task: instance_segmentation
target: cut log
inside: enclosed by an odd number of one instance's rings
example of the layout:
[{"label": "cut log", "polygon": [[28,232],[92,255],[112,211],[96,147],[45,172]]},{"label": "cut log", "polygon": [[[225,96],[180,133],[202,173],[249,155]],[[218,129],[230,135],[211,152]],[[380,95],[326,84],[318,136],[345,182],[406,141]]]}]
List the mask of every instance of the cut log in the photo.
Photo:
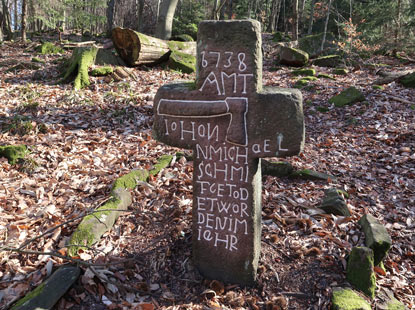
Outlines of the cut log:
[{"label": "cut log", "polygon": [[158,63],[168,59],[171,50],[175,50],[196,56],[196,42],[178,42],[170,41],[170,42],[149,36],[143,34],[130,29],[117,27],[112,30],[112,39],[115,47],[118,53],[121,57],[128,65],[132,66],[140,64]]}]

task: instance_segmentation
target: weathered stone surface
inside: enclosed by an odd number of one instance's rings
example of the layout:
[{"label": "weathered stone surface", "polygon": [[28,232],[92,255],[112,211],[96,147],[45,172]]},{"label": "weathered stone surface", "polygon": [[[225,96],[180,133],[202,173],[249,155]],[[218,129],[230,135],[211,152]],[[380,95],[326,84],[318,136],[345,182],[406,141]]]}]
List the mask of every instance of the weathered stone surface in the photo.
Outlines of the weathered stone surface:
[{"label": "weathered stone surface", "polygon": [[183,53],[179,51],[172,51],[172,52],[169,57],[168,64],[169,68],[180,71],[184,73],[192,73],[196,71],[196,67],[195,66],[196,62],[196,58],[192,55]]},{"label": "weathered stone surface", "polygon": [[165,85],[158,90],[154,102],[154,136],[164,143],[178,147],[193,149],[194,168],[193,191],[193,257],[195,265],[204,276],[231,283],[254,284],[260,249],[261,211],[261,164],[259,159],[265,157],[281,157],[297,154],[303,147],[304,130],[301,93],[297,90],[273,88],[262,88],[262,61],[260,23],[245,19],[244,21],[208,21],[200,23],[198,33],[196,82]]},{"label": "weathered stone surface", "polygon": [[299,76],[315,76],[316,74],[316,70],[312,68],[304,68],[302,69],[293,70],[291,73],[294,75]]},{"label": "weathered stone surface", "polygon": [[293,48],[287,47],[282,47],[281,50],[279,57],[279,62],[284,65],[299,67],[305,66],[308,62],[309,59],[309,55],[305,52],[301,50]]},{"label": "weathered stone surface", "polygon": [[354,87],[349,87],[343,91],[339,94],[329,99],[329,102],[334,104],[337,107],[343,107],[347,105],[352,105],[352,104],[357,102],[364,101],[365,97],[359,90]]},{"label": "weathered stone surface", "polygon": [[362,226],[365,236],[365,243],[367,247],[371,248],[374,252],[374,264],[377,265],[386,257],[389,250],[391,246],[392,242],[391,238],[386,229],[376,218],[369,214],[364,214],[366,215],[362,216],[358,223]]},{"label": "weathered stone surface", "polygon": [[333,188],[328,188],[330,189],[325,190],[325,197],[324,195],[323,201],[319,208],[323,209],[326,213],[343,216],[350,216],[351,214],[349,209],[348,208],[343,196],[341,195],[337,189]]},{"label": "weathered stone surface", "polygon": [[348,69],[344,68],[336,68],[333,70],[333,74],[340,75],[347,75],[349,73]]},{"label": "weathered stone surface", "polygon": [[382,292],[377,296],[379,300],[380,301],[376,303],[376,309],[379,310],[407,310],[407,308],[403,303],[396,299],[392,291],[389,290],[385,288],[382,288]]},{"label": "weathered stone surface", "polygon": [[294,170],[293,166],[289,163],[280,161],[276,162],[271,162],[263,159],[261,162],[262,170],[262,174],[267,175],[269,175],[277,177],[283,177],[291,175],[291,174]]},{"label": "weathered stone surface", "polygon": [[77,279],[80,273],[80,269],[78,266],[66,265],[56,270],[48,279],[16,303],[10,310],[27,310],[40,309],[44,310],[51,309],[55,304],[65,293]]},{"label": "weathered stone surface", "polygon": [[371,306],[366,300],[353,290],[349,288],[343,288],[337,287],[333,289],[332,296],[332,310],[371,310]]},{"label": "weathered stone surface", "polygon": [[375,294],[376,284],[376,278],[373,270],[374,264],[373,252],[372,249],[365,247],[354,247],[351,252],[348,260],[347,269],[347,279],[353,286],[361,291],[371,298],[374,298]]},{"label": "weathered stone surface", "polygon": [[327,180],[325,181],[331,180],[335,180],[336,178],[335,176],[329,175],[325,173],[320,172],[308,169],[301,169],[303,170],[294,171],[290,176],[290,177],[306,179],[311,180]]},{"label": "weathered stone surface", "polygon": [[328,56],[324,56],[314,59],[312,63],[314,64],[312,65],[323,67],[331,67],[333,68],[338,66],[343,63],[343,60],[341,56],[339,55],[326,55]]}]

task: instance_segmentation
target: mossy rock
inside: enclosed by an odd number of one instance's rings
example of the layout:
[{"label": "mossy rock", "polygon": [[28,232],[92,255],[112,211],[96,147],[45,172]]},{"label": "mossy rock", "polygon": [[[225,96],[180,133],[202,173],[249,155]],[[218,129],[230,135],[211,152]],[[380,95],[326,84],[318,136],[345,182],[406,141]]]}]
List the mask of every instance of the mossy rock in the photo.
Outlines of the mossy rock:
[{"label": "mossy rock", "polygon": [[309,81],[305,79],[300,79],[299,81],[298,79],[294,85],[294,88],[302,88],[308,85],[309,83]]},{"label": "mossy rock", "polygon": [[285,65],[297,67],[301,67],[306,65],[308,63],[309,57],[308,53],[305,52],[299,49],[292,48],[284,46],[283,46],[279,55],[279,63]]},{"label": "mossy rock", "polygon": [[290,42],[292,40],[290,36],[289,35],[284,33],[285,32],[278,32],[278,31],[272,34],[272,41],[275,42]]},{"label": "mossy rock", "polygon": [[331,75],[323,73],[319,73],[317,77],[320,78],[324,78],[332,80],[335,80],[335,78]]},{"label": "mossy rock", "polygon": [[329,108],[320,106],[318,107],[316,107],[316,109],[317,111],[322,113],[326,113],[330,111]]},{"label": "mossy rock", "polygon": [[338,75],[346,75],[350,72],[347,69],[343,68],[335,68],[332,72],[333,74]]},{"label": "mossy rock", "polygon": [[16,163],[20,160],[18,159],[23,159],[29,152],[26,145],[9,145],[5,146],[0,146],[0,157],[5,157],[11,165],[17,164]]},{"label": "mossy rock", "polygon": [[332,180],[336,180],[336,177],[325,173],[315,171],[308,169],[302,169],[304,170],[299,170],[294,172],[289,176],[295,178],[300,178],[310,180],[323,180],[327,181]]},{"label": "mossy rock", "polygon": [[415,88],[415,72],[406,75],[399,79],[399,81],[404,87],[411,88]]},{"label": "mossy rock", "polygon": [[376,283],[376,279],[375,274],[373,270],[374,266],[374,261],[373,250],[369,248],[365,247],[354,247],[351,252],[348,260],[346,273],[346,277],[352,286],[358,289],[364,293],[369,297],[373,299],[375,295]]},{"label": "mossy rock", "polygon": [[174,36],[171,40],[175,41],[186,42],[193,42],[194,40],[192,36],[187,34],[182,34],[180,35]]},{"label": "mossy rock", "polygon": [[336,107],[343,107],[347,105],[352,105],[352,104],[357,102],[364,101],[365,97],[359,90],[354,87],[350,87],[343,91],[339,94],[329,99],[329,103],[333,103]]},{"label": "mossy rock", "polygon": [[316,70],[312,68],[305,68],[301,69],[293,70],[291,73],[296,76],[315,76],[316,74]]},{"label": "mossy rock", "polygon": [[94,77],[101,76],[105,76],[113,73],[113,68],[108,66],[104,66],[106,67],[99,67],[95,68],[90,72],[91,76],[96,76]]},{"label": "mossy rock", "polygon": [[154,166],[149,172],[150,175],[156,175],[163,169],[169,166],[173,158],[173,155],[162,155]]},{"label": "mossy rock", "polygon": [[41,54],[45,55],[50,54],[60,54],[64,53],[64,51],[61,47],[57,46],[50,42],[45,42],[36,48],[36,51]]},{"label": "mossy rock", "polygon": [[378,301],[376,304],[376,309],[379,310],[407,310],[407,308],[403,303],[396,299],[393,292],[388,289],[384,288],[383,288],[378,297]]},{"label": "mossy rock", "polygon": [[333,289],[332,296],[332,310],[371,310],[371,306],[366,300],[353,290],[349,288],[340,288],[338,287]]},{"label": "mossy rock", "polygon": [[343,197],[339,191],[334,188],[330,188],[325,190],[325,195],[323,199],[322,204],[318,207],[321,209],[325,211],[326,213],[331,214],[343,216],[350,216],[351,214]]},{"label": "mossy rock", "polygon": [[277,177],[283,177],[291,175],[292,172],[293,174],[294,169],[292,165],[290,163],[281,161],[276,162],[272,162],[262,159],[261,162],[262,174],[265,175],[269,175]]},{"label": "mossy rock", "polygon": [[174,50],[176,51],[172,51],[169,58],[168,63],[169,68],[175,70],[185,73],[192,73],[196,71],[196,59],[197,58],[192,55],[180,52],[181,51]]},{"label": "mossy rock", "polygon": [[[320,34],[316,34],[303,37],[299,39],[299,48],[304,51],[306,52],[313,57],[318,54],[320,53],[321,44],[323,37],[324,33],[318,33]],[[325,44],[325,48],[333,49],[337,46],[332,42],[336,39],[332,33],[327,33],[326,36]]]},{"label": "mossy rock", "polygon": [[312,65],[323,67],[329,67],[334,68],[341,64],[343,60],[341,56],[339,55],[326,55],[328,56],[324,56],[314,59],[312,63],[314,64]]},{"label": "mossy rock", "polygon": [[45,61],[37,57],[34,57],[30,60],[35,63],[39,63],[44,64],[45,62]]},{"label": "mossy rock", "polygon": [[127,174],[117,179],[114,183],[112,188],[112,192],[120,188],[130,189],[134,189],[137,186],[138,182],[146,182],[149,176],[149,172],[146,170],[141,170],[134,170]]}]

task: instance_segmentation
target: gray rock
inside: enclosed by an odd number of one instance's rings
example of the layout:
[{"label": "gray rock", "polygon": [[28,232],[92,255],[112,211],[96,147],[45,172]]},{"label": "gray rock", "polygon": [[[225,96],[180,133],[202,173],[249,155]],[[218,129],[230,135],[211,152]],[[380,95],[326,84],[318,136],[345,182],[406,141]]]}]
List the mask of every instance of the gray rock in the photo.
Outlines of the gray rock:
[{"label": "gray rock", "polygon": [[325,196],[321,205],[319,208],[323,209],[326,213],[343,216],[350,216],[351,214],[348,208],[343,196],[340,194],[338,190],[334,188],[330,188],[330,189],[325,190]]},{"label": "gray rock", "polygon": [[391,238],[386,229],[376,218],[369,214],[364,214],[366,215],[362,216],[358,223],[362,226],[365,236],[365,243],[367,247],[371,248],[374,252],[374,264],[377,265],[386,257],[389,250],[391,246],[392,242]]},{"label": "gray rock", "polygon": [[374,298],[375,294],[376,284],[376,278],[373,269],[374,266],[373,261],[374,261],[372,249],[365,247],[354,247],[352,250],[348,261],[346,273],[347,273],[346,277],[352,286],[358,289],[364,293],[371,298]]},{"label": "gray rock", "polygon": [[282,47],[281,50],[279,57],[279,62],[284,65],[294,66],[297,67],[301,67],[307,64],[309,59],[309,57],[308,53],[298,49],[287,47]]},{"label": "gray rock", "polygon": [[314,64],[312,65],[323,67],[329,67],[334,68],[340,65],[344,64],[343,58],[339,55],[326,55],[328,56],[324,56],[314,59],[312,63]]},{"label": "gray rock", "polygon": [[349,288],[345,288],[335,287],[332,293],[332,310],[371,310],[370,304],[361,296],[356,292]]},{"label": "gray rock", "polygon": [[281,161],[275,162],[268,161],[264,159],[262,159],[262,173],[265,175],[269,175],[277,177],[281,177],[288,176],[292,173],[294,169],[290,163]]}]

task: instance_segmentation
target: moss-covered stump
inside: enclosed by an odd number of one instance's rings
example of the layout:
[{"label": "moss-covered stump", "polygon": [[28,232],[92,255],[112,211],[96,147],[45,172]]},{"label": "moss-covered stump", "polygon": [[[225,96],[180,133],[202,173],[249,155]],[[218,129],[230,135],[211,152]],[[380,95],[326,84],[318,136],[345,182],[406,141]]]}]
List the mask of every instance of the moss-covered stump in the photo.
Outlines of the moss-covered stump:
[{"label": "moss-covered stump", "polygon": [[277,177],[283,177],[291,175],[292,172],[293,174],[294,169],[292,165],[290,163],[281,161],[275,162],[271,162],[264,159],[262,159],[261,162],[262,174],[265,175],[269,175]]},{"label": "moss-covered stump", "polygon": [[293,70],[291,73],[296,76],[315,76],[316,74],[316,70],[312,68],[305,68],[301,69]]},{"label": "moss-covered stump", "polygon": [[60,54],[64,53],[64,51],[61,47],[57,46],[50,42],[45,42],[36,48],[36,52],[37,52],[40,54],[46,55],[49,54]]},{"label": "moss-covered stump", "polygon": [[374,252],[374,264],[379,265],[387,255],[390,248],[391,248],[392,242],[391,238],[386,229],[376,218],[369,214],[364,214],[366,215],[362,216],[358,223],[362,226],[365,236],[365,243],[367,247],[371,248]]},{"label": "moss-covered stump", "polygon": [[284,46],[283,46],[279,55],[279,60],[280,64],[297,67],[301,67],[306,65],[307,64],[309,59],[309,55],[305,52],[301,50]]},{"label": "moss-covered stump", "polygon": [[350,288],[341,288],[337,287],[333,289],[332,296],[332,310],[371,310],[370,304],[362,297]]},{"label": "moss-covered stump", "polygon": [[307,169],[302,169],[304,170],[299,170],[294,172],[290,174],[290,177],[296,178],[300,178],[310,180],[326,180],[324,181],[334,180],[337,178],[336,177],[323,173]]},{"label": "moss-covered stump", "polygon": [[350,211],[347,207],[344,197],[340,194],[338,190],[334,188],[330,188],[325,190],[325,195],[323,199],[322,203],[319,207],[319,208],[324,210],[326,213],[331,214],[343,216],[349,216],[351,215]]},{"label": "moss-covered stump", "polygon": [[192,73],[196,71],[196,57],[192,56],[193,55],[183,53],[178,51],[172,51],[172,52],[169,57],[168,64],[169,68],[175,70],[180,71],[184,73]]},{"label": "moss-covered stump", "polygon": [[45,281],[17,302],[10,310],[18,310],[51,309],[56,303],[66,292],[77,279],[80,274],[80,268],[77,266],[67,265],[59,268]]},{"label": "moss-covered stump", "polygon": [[105,76],[113,73],[113,68],[108,66],[103,66],[105,67],[99,67],[95,68],[90,72],[91,76]]},{"label": "moss-covered stump", "polygon": [[116,53],[115,49],[109,49],[99,48],[96,57],[95,61],[95,65],[102,66],[126,66],[126,64],[121,57],[119,57]]},{"label": "moss-covered stump", "polygon": [[63,75],[62,82],[69,82],[74,81],[74,89],[82,89],[90,84],[88,73],[89,68],[95,63],[96,55],[97,57],[98,48],[93,47],[91,48],[81,47],[75,49],[71,57],[68,61],[67,67]]},{"label": "moss-covered stump", "polygon": [[332,73],[336,75],[346,75],[350,72],[345,68],[336,68],[334,69],[333,69]]},{"label": "moss-covered stump", "polygon": [[328,56],[324,56],[314,59],[312,63],[314,64],[312,65],[323,67],[329,67],[334,68],[342,64],[343,59],[342,58],[340,55],[326,55]]},{"label": "moss-covered stump", "polygon": [[[320,34],[316,34],[303,37],[299,39],[299,48],[304,51],[308,53],[312,57],[314,57],[320,53],[321,45],[322,40],[324,35],[323,33],[318,33]],[[329,33],[326,34],[325,48],[334,49],[335,45],[333,42],[335,38],[333,34]]]},{"label": "moss-covered stump", "polygon": [[333,103],[336,107],[343,107],[347,105],[352,105],[352,104],[357,102],[364,101],[365,97],[359,90],[354,87],[349,87],[343,91],[339,94],[329,99],[329,103]]},{"label": "moss-covered stump", "polygon": [[23,159],[29,152],[26,145],[9,145],[7,146],[0,146],[0,157],[5,157],[11,165],[13,165],[17,163],[19,159]]},{"label": "moss-covered stump", "polygon": [[347,273],[346,277],[352,286],[366,294],[369,298],[374,298],[375,294],[376,284],[376,279],[375,274],[373,270],[374,266],[374,261],[373,250],[369,248],[365,247],[354,247],[351,252],[348,260],[346,273]]},{"label": "moss-covered stump", "polygon": [[399,81],[404,87],[411,88],[415,88],[415,72],[414,72],[400,78]]}]

